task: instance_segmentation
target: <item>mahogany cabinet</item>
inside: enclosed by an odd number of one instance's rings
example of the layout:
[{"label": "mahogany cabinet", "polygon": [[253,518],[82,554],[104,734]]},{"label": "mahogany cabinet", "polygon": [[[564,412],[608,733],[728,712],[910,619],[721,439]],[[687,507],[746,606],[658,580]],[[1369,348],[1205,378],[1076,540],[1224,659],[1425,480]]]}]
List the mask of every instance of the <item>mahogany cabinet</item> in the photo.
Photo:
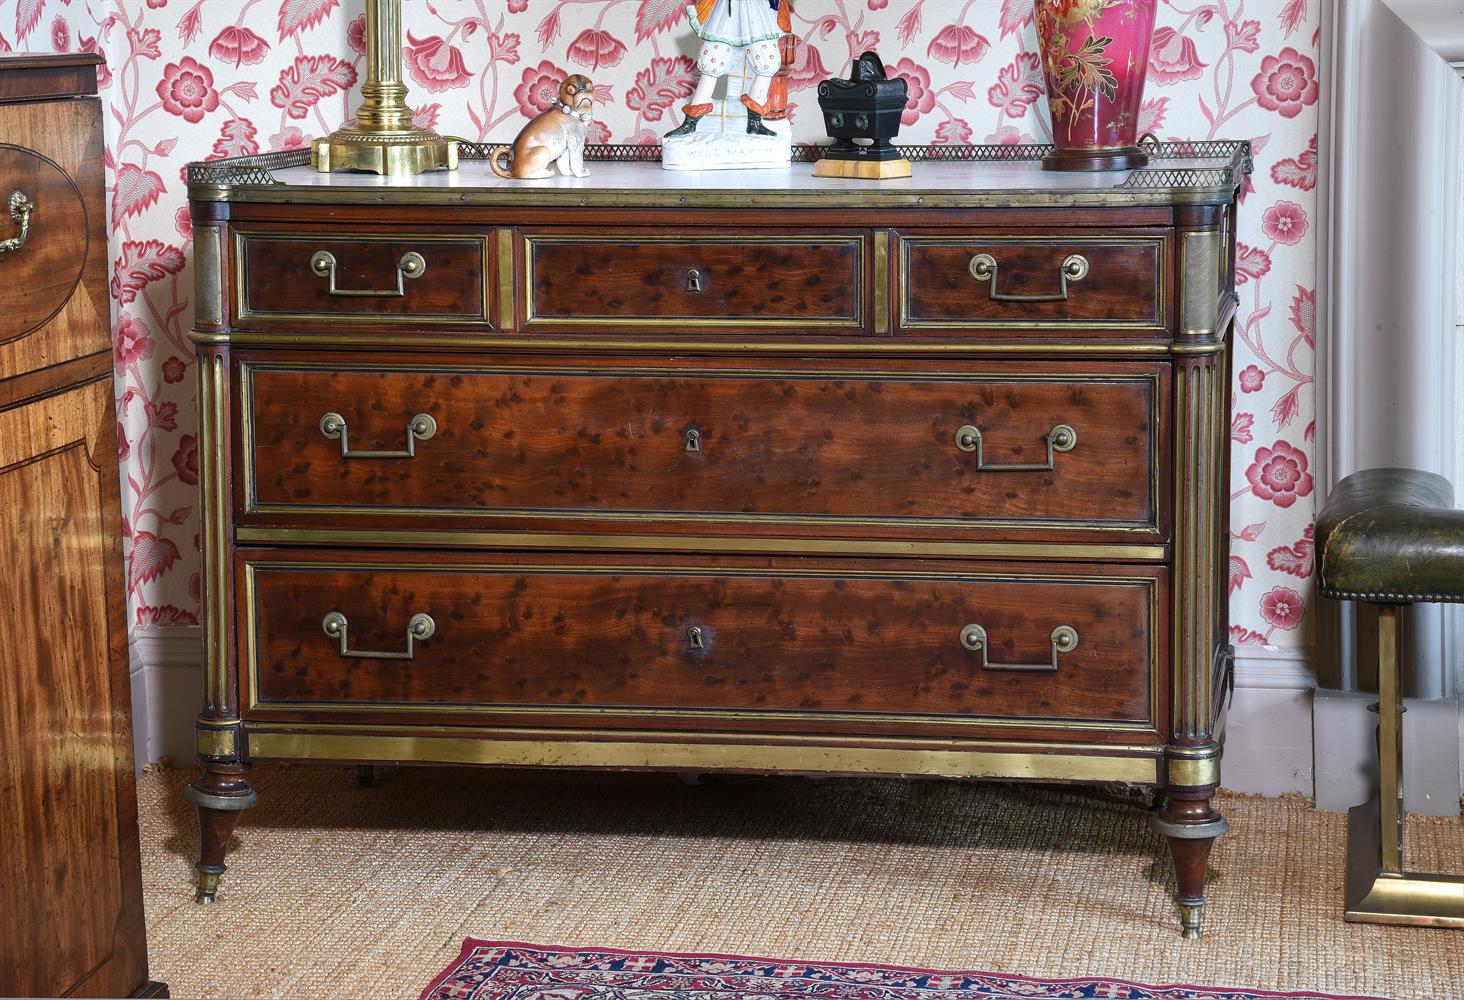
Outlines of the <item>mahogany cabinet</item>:
[{"label": "mahogany cabinet", "polygon": [[651,163],[595,162],[591,179],[501,182],[470,154],[459,172],[403,179],[313,174],[296,152],[194,165],[189,174],[196,247],[207,689],[197,737],[204,770],[188,792],[201,817],[200,900],[217,892],[228,835],[256,797],[247,770],[258,759],[959,777],[1142,785],[1160,792],[1154,822],[1173,847],[1184,930],[1198,934],[1209,845],[1226,827],[1211,801],[1219,781],[1218,727],[1230,672],[1225,603],[1227,415],[1236,192],[1250,166],[1244,143],[1156,146],[1150,168],[1110,175],[1044,174],[1040,148],[968,148],[887,184],[817,179],[806,162],[786,171],[672,174]]},{"label": "mahogany cabinet", "polygon": [[130,695],[108,287],[101,110],[96,93],[96,57],[71,55],[0,58],[0,376],[0,634],[0,846],[0,996],[166,996],[166,987],[148,981],[130,714]]}]

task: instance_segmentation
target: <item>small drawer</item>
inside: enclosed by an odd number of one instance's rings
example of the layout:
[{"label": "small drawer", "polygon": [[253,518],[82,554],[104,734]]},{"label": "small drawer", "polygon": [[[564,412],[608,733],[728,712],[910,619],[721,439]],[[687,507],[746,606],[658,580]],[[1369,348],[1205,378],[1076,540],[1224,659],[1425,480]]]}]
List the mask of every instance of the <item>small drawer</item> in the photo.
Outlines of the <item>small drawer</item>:
[{"label": "small drawer", "polygon": [[487,264],[489,251],[486,238],[473,235],[384,237],[342,234],[272,234],[236,233],[237,290],[236,319],[240,325],[318,320],[367,322],[382,324],[487,324]]},{"label": "small drawer", "polygon": [[416,526],[686,534],[692,541],[753,535],[873,540],[940,539],[948,542],[1006,538],[1156,543],[1163,538],[1159,452],[1168,374],[1162,363],[1109,363],[1086,370],[1050,363],[974,363],[924,370],[908,362],[871,369],[766,361],[754,368],[607,358],[588,368],[543,364],[461,366],[417,364],[243,362],[245,493],[240,524],[357,526],[413,516]]},{"label": "small drawer", "polygon": [[1066,337],[1084,331],[1107,335],[1130,330],[1129,336],[1166,327],[1164,277],[1168,258],[1168,236],[1144,235],[1087,239],[1056,235],[952,237],[902,234],[899,238],[899,331],[914,334],[937,330],[959,331],[1007,328],[1024,334],[1058,331]]},{"label": "small drawer", "polygon": [[708,330],[782,327],[813,333],[864,329],[866,235],[858,232],[779,235],[765,232],[738,234],[710,230],[611,238],[545,231],[523,232],[521,250],[527,271],[525,328],[601,326],[612,334],[617,324],[630,333],[652,329],[705,336]]},{"label": "small drawer", "polygon": [[797,716],[815,731],[823,718],[878,717],[1150,725],[1156,717],[1155,668],[1164,648],[1159,622],[1166,586],[1162,567],[963,566],[930,568],[897,562],[783,560],[773,565],[732,559],[615,561],[520,554],[478,559],[447,554],[428,564],[361,551],[311,552],[296,556],[241,552],[249,718],[342,710],[460,715],[468,711],[541,712],[595,726],[603,714],[644,717],[680,711],[747,714],[749,718]]}]

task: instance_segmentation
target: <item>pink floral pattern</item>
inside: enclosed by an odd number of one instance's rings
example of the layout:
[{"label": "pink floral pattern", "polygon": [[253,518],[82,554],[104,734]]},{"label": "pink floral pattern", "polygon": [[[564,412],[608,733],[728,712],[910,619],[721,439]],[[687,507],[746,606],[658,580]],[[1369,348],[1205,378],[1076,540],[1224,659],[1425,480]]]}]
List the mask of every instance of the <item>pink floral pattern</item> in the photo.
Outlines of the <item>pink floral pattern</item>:
[{"label": "pink floral pattern", "polygon": [[[106,158],[112,228],[111,277],[131,610],[133,626],[193,624],[197,608],[196,431],[193,417],[191,235],[181,170],[190,160],[302,147],[351,115],[364,71],[364,37],[359,5],[324,0],[0,0],[0,51],[90,51],[105,54]],[[1316,492],[1310,473],[1315,296],[1314,195],[1317,168],[1318,26],[1321,0],[1160,0],[1140,128],[1166,139],[1251,138],[1258,160],[1236,233],[1241,302],[1237,322],[1232,521],[1236,525],[1229,579],[1237,643],[1294,647],[1303,642]],[[686,57],[684,0],[435,0],[406,4],[405,54],[417,119],[469,139],[508,141],[523,121],[547,105],[565,75],[585,71],[599,85],[601,134],[616,142],[653,142],[689,95],[695,71]],[[1041,142],[1052,137],[1029,0],[796,0],[794,26],[802,42],[788,83],[797,140],[823,138],[812,89],[824,76],[846,73],[852,57],[874,47],[911,86],[901,139],[910,142]]]}]

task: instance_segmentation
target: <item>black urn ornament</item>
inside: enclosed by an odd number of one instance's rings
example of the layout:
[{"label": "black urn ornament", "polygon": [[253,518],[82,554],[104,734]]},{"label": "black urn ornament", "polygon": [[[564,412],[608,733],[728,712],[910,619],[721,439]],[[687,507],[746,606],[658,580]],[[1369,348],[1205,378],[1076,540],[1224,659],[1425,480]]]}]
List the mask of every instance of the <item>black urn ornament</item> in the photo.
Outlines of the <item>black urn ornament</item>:
[{"label": "black urn ornament", "polygon": [[902,115],[908,103],[908,84],[902,77],[890,78],[880,57],[870,50],[855,60],[849,80],[832,78],[819,83],[818,98],[828,134],[837,141],[826,148],[815,172],[821,176],[860,177],[879,179],[910,176],[910,165],[891,141],[899,132]]}]

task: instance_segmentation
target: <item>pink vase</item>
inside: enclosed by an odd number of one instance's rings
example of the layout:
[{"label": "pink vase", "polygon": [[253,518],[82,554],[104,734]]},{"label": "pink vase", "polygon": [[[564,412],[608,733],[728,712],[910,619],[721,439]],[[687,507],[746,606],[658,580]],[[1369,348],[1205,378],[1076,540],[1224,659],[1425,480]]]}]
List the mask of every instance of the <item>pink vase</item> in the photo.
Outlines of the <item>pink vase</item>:
[{"label": "pink vase", "polygon": [[1158,0],[1035,0],[1035,17],[1056,150],[1043,161],[1046,170],[1117,170],[1144,166],[1148,157],[1137,145],[1137,127]]}]

